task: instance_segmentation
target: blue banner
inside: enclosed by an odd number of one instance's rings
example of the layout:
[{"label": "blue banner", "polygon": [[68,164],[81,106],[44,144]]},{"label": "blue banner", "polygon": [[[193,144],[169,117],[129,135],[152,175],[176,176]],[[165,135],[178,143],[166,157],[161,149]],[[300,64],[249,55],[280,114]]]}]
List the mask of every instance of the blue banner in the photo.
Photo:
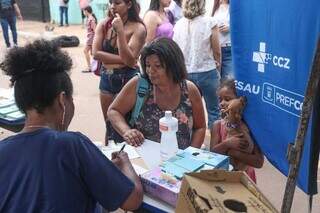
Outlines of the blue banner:
[{"label": "blue banner", "polygon": [[[245,95],[248,99],[248,104],[246,108],[244,117],[255,139],[270,162],[284,174],[288,174],[289,166],[286,157],[288,143],[294,143],[308,78],[311,70],[318,39],[320,35],[320,0],[308,0],[304,1],[292,0],[232,0],[230,4],[232,51],[236,80],[236,86],[240,95]],[[315,143],[320,143],[319,137],[314,137],[315,133],[320,128],[314,128],[314,115],[310,120],[303,153],[298,180],[298,186],[305,192],[309,194],[317,194],[316,178],[314,168],[317,163],[319,154],[319,147],[314,147]],[[313,110],[319,110],[319,106]]]}]

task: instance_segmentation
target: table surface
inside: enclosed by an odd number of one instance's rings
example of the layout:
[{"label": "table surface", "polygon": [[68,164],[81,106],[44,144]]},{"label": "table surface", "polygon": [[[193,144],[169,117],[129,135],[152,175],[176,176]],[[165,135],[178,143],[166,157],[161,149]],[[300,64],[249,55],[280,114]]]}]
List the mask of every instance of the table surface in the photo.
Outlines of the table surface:
[{"label": "table surface", "polygon": [[[160,156],[160,143],[154,142],[149,140],[145,140],[145,141],[140,147],[136,148],[136,150],[140,156],[139,158],[131,159],[132,164],[137,165],[145,169],[149,170],[154,168],[159,165],[161,161]],[[157,198],[152,197],[149,195],[145,193],[143,199],[143,206],[153,212],[174,212],[174,207]],[[110,145],[113,142],[109,142]]]}]

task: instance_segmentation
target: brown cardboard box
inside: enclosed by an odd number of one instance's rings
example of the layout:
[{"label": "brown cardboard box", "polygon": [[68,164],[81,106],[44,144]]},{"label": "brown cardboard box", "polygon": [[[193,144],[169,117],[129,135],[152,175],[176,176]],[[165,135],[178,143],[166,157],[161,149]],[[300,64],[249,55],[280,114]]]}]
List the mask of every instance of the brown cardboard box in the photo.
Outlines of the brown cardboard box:
[{"label": "brown cardboard box", "polygon": [[185,213],[189,212],[196,213],[208,212],[213,213],[223,213],[246,212],[250,213],[256,212],[261,213],[278,212],[273,206],[259,190],[256,186],[244,172],[230,172],[223,170],[208,170],[197,173],[189,173],[184,176],[180,190],[176,212],[180,213]]}]

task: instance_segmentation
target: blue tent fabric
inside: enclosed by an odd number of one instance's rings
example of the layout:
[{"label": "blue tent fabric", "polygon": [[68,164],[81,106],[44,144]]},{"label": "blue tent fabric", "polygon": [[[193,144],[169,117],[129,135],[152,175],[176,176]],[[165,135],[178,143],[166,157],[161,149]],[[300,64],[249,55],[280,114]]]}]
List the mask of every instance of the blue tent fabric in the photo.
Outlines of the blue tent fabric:
[{"label": "blue tent fabric", "polygon": [[[231,0],[230,5],[232,49],[233,53],[233,61],[235,70],[236,86],[239,95],[245,95],[248,99],[248,104],[246,108],[244,117],[255,139],[270,162],[284,174],[288,174],[289,166],[286,157],[288,143],[294,143],[306,87],[320,33],[320,0],[314,0],[301,1],[295,0]],[[313,173],[318,160],[319,150],[314,144],[319,143],[319,138],[314,137],[316,130],[315,126],[319,116],[314,113],[309,123],[298,180],[298,186],[305,192],[309,194],[317,194],[316,177]],[[319,111],[319,106],[314,109]]]}]

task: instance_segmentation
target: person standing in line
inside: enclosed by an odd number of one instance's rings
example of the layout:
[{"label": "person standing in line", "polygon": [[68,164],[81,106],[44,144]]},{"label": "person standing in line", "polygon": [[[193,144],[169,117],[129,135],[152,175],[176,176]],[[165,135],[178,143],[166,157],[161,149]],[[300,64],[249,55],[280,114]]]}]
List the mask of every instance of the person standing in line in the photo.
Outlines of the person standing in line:
[{"label": "person standing in line", "polygon": [[151,0],[150,4],[149,9],[146,13],[143,20],[146,26],[147,30],[147,34],[146,43],[149,43],[156,38],[163,37],[172,38],[173,34],[173,26],[169,19],[168,14],[165,10],[170,4],[171,0]]},{"label": "person standing in line", "polygon": [[218,36],[218,28],[213,18],[205,16],[205,0],[184,0],[182,5],[184,18],[182,18],[175,24],[173,40],[176,41],[184,54],[188,75],[188,79],[194,82],[200,90],[204,98],[208,115],[208,128],[210,129],[215,120],[220,119],[220,113],[218,105],[218,99],[216,93],[220,83],[220,76],[219,69],[221,58],[221,53]]},{"label": "person standing in line", "polygon": [[108,144],[108,140],[114,140],[117,142],[123,141],[122,137],[113,129],[107,115],[108,108],[113,101],[115,96],[117,95],[127,82],[139,72],[139,67],[137,61],[140,54],[140,51],[145,43],[146,33],[145,25],[139,16],[136,0],[110,0],[110,6],[108,16],[97,25],[93,42],[92,52],[95,60],[99,60],[102,64],[100,84],[99,86],[100,92],[100,101],[103,114],[106,125],[106,129],[105,144]]},{"label": "person standing in line", "polygon": [[11,45],[9,37],[9,26],[12,33],[12,35],[14,46],[18,46],[17,38],[16,21],[16,17],[21,20],[23,20],[20,10],[15,0],[0,0],[0,19],[3,35],[7,48],[11,48]]},{"label": "person standing in line", "polygon": [[230,35],[230,25],[229,0],[215,0],[213,8],[212,15],[216,21],[218,25],[219,33],[219,39],[221,47],[222,58],[221,69],[221,81],[234,78],[234,74],[232,62],[231,42]]},{"label": "person standing in line", "polygon": [[179,19],[183,17],[182,8],[182,0],[172,0],[168,8],[166,8],[168,12],[170,22],[174,25],[175,25],[175,24]]},{"label": "person standing in line", "polygon": [[68,4],[69,0],[59,0],[59,4],[60,16],[60,25],[59,25],[60,27],[64,26],[63,21],[64,23],[63,17],[64,15],[65,19],[65,26],[69,27],[67,26],[69,26],[68,21]]},{"label": "person standing in line", "polygon": [[81,24],[83,29],[85,26],[85,21],[84,21],[86,17],[85,12],[84,14],[84,10],[88,5],[89,7],[89,0],[79,0],[79,5],[81,12]]},{"label": "person standing in line", "polygon": [[92,47],[95,30],[97,23],[97,19],[92,10],[91,6],[88,6],[83,9],[83,12],[87,18],[86,23],[86,29],[87,33],[86,38],[86,45],[84,49],[84,52],[87,64],[87,70],[83,70],[82,72],[91,72],[91,68],[90,65],[91,65],[90,61],[92,53]]}]

